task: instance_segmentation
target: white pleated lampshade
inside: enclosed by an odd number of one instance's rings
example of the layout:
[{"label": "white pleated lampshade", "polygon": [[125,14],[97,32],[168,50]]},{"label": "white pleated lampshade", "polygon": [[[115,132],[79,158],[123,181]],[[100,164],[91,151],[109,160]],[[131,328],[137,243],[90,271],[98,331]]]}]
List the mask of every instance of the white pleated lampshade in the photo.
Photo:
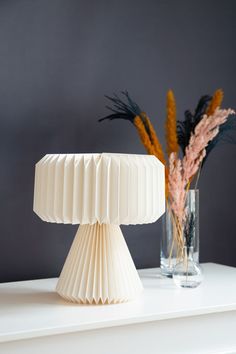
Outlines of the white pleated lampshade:
[{"label": "white pleated lampshade", "polygon": [[34,198],[34,211],[44,221],[59,223],[82,224],[139,224],[155,222],[165,211],[165,183],[164,166],[155,156],[149,155],[116,154],[104,153],[100,154],[49,154],[45,156],[36,164]]},{"label": "white pleated lampshade", "polygon": [[143,287],[121,231],[119,224],[140,224],[154,222],[165,212],[165,183],[164,166],[156,157],[148,155],[103,154],[57,154],[47,155],[36,164],[34,198],[34,211],[45,221],[60,223],[81,224],[72,245],[59,278],[56,290],[60,296],[67,300],[79,303],[99,304],[106,304],[122,302],[133,299],[142,291]]}]

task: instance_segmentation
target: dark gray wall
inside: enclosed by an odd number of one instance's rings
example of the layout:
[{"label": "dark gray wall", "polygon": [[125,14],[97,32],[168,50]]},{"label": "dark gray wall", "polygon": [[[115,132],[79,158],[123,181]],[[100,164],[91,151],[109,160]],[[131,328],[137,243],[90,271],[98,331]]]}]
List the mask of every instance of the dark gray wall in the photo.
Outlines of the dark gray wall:
[{"label": "dark gray wall", "polygon": [[[127,88],[134,98],[149,114],[163,142],[163,123],[165,115],[165,97],[167,89],[172,88],[176,95],[180,119],[185,109],[194,107],[200,95],[213,92],[219,86],[225,89],[225,106],[236,107],[235,80],[236,46],[235,1],[199,0],[162,1],[158,0],[141,1],[137,0],[42,0],[38,1],[16,0],[1,0],[0,5],[0,117],[1,121],[0,138],[0,281],[7,281],[58,276],[76,231],[76,227],[43,223],[32,211],[34,165],[45,153],[82,152],[111,152],[144,153],[143,148],[132,125],[122,121],[97,124],[97,118],[106,114],[104,95]],[[236,146],[223,146],[212,154],[201,177],[200,188],[200,218],[201,261],[212,261],[236,266],[235,168]],[[151,225],[123,227],[127,242],[137,267],[151,267],[159,265],[159,242],[161,231],[161,221]]]}]

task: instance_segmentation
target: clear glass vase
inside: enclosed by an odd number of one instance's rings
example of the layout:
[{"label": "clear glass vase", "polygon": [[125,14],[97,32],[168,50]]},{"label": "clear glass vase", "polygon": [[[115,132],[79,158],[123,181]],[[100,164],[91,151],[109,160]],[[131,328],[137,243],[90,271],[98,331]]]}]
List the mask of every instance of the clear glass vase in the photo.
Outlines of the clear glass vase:
[{"label": "clear glass vase", "polygon": [[193,248],[193,258],[195,262],[199,263],[199,190],[192,189],[187,192],[185,210],[186,216],[185,221],[183,225],[181,225],[181,232],[176,224],[175,217],[170,207],[169,203],[167,202],[165,215],[163,217],[163,229],[161,241],[160,264],[161,268],[161,272],[163,276],[172,277],[174,269],[177,263],[179,263],[182,258],[183,254],[183,248],[185,244],[184,236],[191,220],[193,226],[192,229],[192,239],[191,243]]},{"label": "clear glass vase", "polygon": [[202,271],[200,265],[196,262],[194,261],[193,254],[193,247],[184,246],[181,261],[178,263],[176,265],[173,272],[173,279],[175,283],[178,287],[187,288],[195,288],[201,284],[203,278]]}]

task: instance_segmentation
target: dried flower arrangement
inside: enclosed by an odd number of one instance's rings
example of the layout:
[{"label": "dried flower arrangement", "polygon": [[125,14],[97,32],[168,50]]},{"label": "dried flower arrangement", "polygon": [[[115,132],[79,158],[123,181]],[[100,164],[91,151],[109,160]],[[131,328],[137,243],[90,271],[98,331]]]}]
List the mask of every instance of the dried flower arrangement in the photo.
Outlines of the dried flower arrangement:
[{"label": "dried flower arrangement", "polygon": [[[164,152],[151,121],[147,115],[131,98],[127,91],[122,92],[123,99],[116,95],[112,97],[105,96],[113,105],[107,107],[112,113],[98,121],[120,119],[128,120],[136,127],[141,141],[149,154],[155,155],[166,167],[166,194],[177,230],[176,237],[181,249],[185,243],[189,247],[191,241],[190,232],[187,232],[190,226],[194,224],[193,216],[189,218],[189,225],[186,226],[187,216],[185,210],[186,196],[192,182],[196,178],[195,189],[198,182],[201,170],[207,158],[212,150],[218,145],[220,141],[231,142],[236,142],[230,134],[231,130],[236,130],[236,123],[233,109],[220,109],[223,98],[223,90],[217,89],[213,96],[206,95],[201,97],[194,112],[187,110],[183,121],[177,121],[176,112],[176,103],[173,91],[169,90],[167,93],[166,122],[165,122],[167,162],[166,161]],[[178,153],[181,148],[182,154]]]}]

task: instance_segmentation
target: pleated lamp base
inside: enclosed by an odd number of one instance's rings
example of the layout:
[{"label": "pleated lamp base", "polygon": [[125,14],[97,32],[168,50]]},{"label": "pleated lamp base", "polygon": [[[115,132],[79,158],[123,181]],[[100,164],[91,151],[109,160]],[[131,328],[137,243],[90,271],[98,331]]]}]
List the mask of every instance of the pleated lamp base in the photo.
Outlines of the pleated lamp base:
[{"label": "pleated lamp base", "polygon": [[120,227],[117,225],[104,224],[100,225],[99,223],[91,225],[80,225],[63,268],[57,285],[56,290],[60,296],[69,301],[78,303],[101,304],[107,304],[124,302],[133,299],[142,291],[143,287],[123,236]]}]

